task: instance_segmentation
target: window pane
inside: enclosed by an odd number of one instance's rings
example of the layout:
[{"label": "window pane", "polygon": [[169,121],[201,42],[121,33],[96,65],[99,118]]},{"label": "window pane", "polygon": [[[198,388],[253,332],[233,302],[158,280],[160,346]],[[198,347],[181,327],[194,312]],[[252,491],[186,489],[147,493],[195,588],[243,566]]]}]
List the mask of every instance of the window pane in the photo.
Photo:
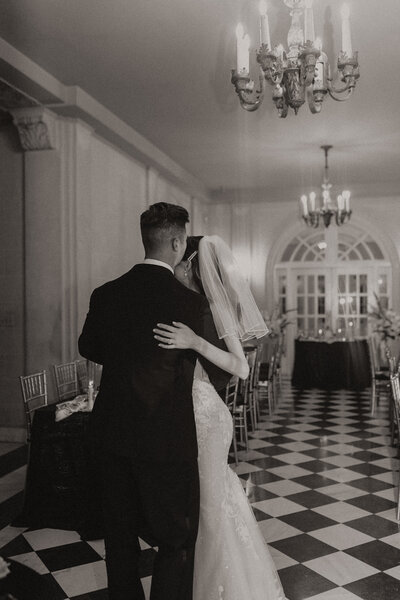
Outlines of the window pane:
[{"label": "window pane", "polygon": [[308,313],[309,315],[313,315],[315,312],[315,306],[314,297],[308,297]]},{"label": "window pane", "polygon": [[360,318],[359,323],[359,334],[362,336],[366,336],[368,333],[368,322],[367,318]]},{"label": "window pane", "polygon": [[367,241],[366,243],[375,259],[383,259],[384,257],[378,245],[373,241]]},{"label": "window pane", "polygon": [[318,278],[318,291],[320,294],[324,294],[325,292],[325,276],[323,275],[319,275]]},{"label": "window pane", "polygon": [[297,310],[298,314],[303,315],[304,313],[304,297],[298,297],[297,300]]},{"label": "window pane", "polygon": [[307,249],[307,247],[306,246],[302,244],[298,249],[295,254],[292,260],[295,261],[301,261],[304,254]]},{"label": "window pane", "polygon": [[360,275],[359,280],[359,291],[361,294],[366,293],[367,293],[368,289],[367,282],[367,275]]},{"label": "window pane", "polygon": [[325,314],[325,297],[323,296],[319,296],[318,299],[318,314]]},{"label": "window pane", "polygon": [[313,318],[309,318],[308,321],[308,331],[309,335],[313,335],[315,332],[315,323]]},{"label": "window pane", "polygon": [[344,294],[346,291],[346,286],[345,275],[339,275],[338,278],[338,290],[340,294]]},{"label": "window pane", "polygon": [[316,256],[314,252],[311,250],[309,250],[306,255],[304,259],[304,261],[312,261],[316,260]]},{"label": "window pane", "polygon": [[337,321],[337,328],[338,330],[340,329],[343,331],[339,332],[339,330],[338,333],[344,333],[344,332],[346,325],[345,319],[343,317],[339,317]]},{"label": "window pane", "polygon": [[308,294],[313,294],[315,290],[315,285],[314,287],[315,280],[313,275],[309,275],[308,278]]},{"label": "window pane", "polygon": [[357,309],[357,297],[355,296],[351,296],[347,298],[348,308],[348,312],[350,315],[355,314],[358,312]]},{"label": "window pane", "polygon": [[357,290],[357,276],[355,275],[349,275],[349,292],[351,293],[355,293]]},{"label": "window pane", "polygon": [[380,302],[383,308],[388,309],[389,305],[389,301],[388,297],[384,296],[379,296]]},{"label": "window pane", "polygon": [[346,314],[346,297],[342,296],[338,298],[338,313],[339,315],[343,315]]},{"label": "window pane", "polygon": [[279,278],[279,294],[284,295],[286,294],[286,275],[280,275]]},{"label": "window pane", "polygon": [[279,301],[281,313],[285,313],[286,311],[286,297],[284,296],[280,298],[280,303]]},{"label": "window pane", "polygon": [[304,318],[298,318],[297,320],[298,334],[300,335],[304,330]]},{"label": "window pane", "polygon": [[297,278],[297,294],[304,294],[305,292],[305,277],[302,275],[298,275]]},{"label": "window pane", "polygon": [[322,330],[322,332],[325,328],[325,318],[318,318],[317,320],[317,324],[318,330]]},{"label": "window pane", "polygon": [[367,314],[368,312],[368,300],[367,296],[360,296],[360,314]]},{"label": "window pane", "polygon": [[366,248],[363,244],[361,244],[361,243],[357,245],[356,248],[364,260],[367,260],[371,258]]},{"label": "window pane", "polygon": [[386,294],[388,290],[387,283],[387,275],[385,274],[380,274],[378,278],[378,293],[381,294]]}]

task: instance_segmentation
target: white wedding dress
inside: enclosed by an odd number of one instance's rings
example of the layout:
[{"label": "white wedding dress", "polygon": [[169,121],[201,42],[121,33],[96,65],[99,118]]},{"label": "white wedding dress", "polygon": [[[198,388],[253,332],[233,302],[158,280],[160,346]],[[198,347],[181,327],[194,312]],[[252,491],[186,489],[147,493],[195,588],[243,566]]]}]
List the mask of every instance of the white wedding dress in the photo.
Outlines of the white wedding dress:
[{"label": "white wedding dress", "polygon": [[228,409],[209,381],[208,376],[197,362],[193,386],[193,400],[199,451],[198,460],[200,480],[200,509],[199,530],[196,544],[193,600],[285,600],[285,596],[276,570],[270,554],[239,479],[228,465],[228,455],[233,433],[232,417]]}]

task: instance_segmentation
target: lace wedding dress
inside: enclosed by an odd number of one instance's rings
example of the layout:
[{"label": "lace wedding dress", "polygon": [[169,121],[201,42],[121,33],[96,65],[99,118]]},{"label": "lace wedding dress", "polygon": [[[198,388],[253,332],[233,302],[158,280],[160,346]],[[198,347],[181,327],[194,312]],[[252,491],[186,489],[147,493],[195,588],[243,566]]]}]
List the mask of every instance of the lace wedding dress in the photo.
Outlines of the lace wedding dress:
[{"label": "lace wedding dress", "polygon": [[207,375],[197,362],[193,386],[193,400],[199,451],[198,460],[200,480],[200,510],[199,531],[196,544],[193,600],[285,600],[285,596],[277,573],[270,554],[259,528],[239,479],[228,465],[227,459],[233,432],[232,420],[230,412],[208,379]]}]

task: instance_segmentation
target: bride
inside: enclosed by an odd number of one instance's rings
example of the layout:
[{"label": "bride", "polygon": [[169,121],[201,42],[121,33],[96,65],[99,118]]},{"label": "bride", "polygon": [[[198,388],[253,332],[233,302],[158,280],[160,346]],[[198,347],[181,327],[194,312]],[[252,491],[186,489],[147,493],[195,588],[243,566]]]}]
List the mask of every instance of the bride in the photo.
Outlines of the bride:
[{"label": "bride", "polygon": [[[239,479],[229,466],[227,460],[233,432],[232,420],[230,412],[210,382],[205,371],[197,360],[193,385],[193,401],[198,443],[198,462],[200,481],[200,516],[195,558],[193,600],[286,600],[283,590],[270,554]],[[245,379],[250,371],[240,343],[253,337],[261,337],[268,332],[246,281],[239,272],[229,247],[218,236],[188,237],[187,249],[182,262],[175,268],[175,275],[184,285],[208,298],[214,321],[219,337],[224,339],[228,351],[221,350],[207,342],[182,323],[158,324],[154,331],[160,346],[166,349],[191,349],[226,371]]]}]

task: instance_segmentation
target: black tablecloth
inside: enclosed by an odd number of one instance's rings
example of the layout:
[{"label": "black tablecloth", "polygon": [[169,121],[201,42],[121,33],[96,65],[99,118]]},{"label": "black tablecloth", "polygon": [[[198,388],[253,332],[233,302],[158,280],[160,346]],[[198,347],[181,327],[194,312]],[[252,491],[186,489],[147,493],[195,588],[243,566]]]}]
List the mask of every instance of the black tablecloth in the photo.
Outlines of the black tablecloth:
[{"label": "black tablecloth", "polygon": [[46,578],[45,578],[32,569],[22,564],[4,557],[10,568],[10,573],[4,578],[0,580],[0,600],[4,599],[8,599],[12,597],[16,600],[54,600],[54,590]]},{"label": "black tablecloth", "polygon": [[34,414],[23,511],[13,524],[22,526],[42,528],[46,527],[63,529],[76,530],[86,539],[102,537],[100,490],[96,475],[95,459],[91,455],[88,440],[88,425],[90,413],[78,411],[60,422],[55,422],[56,404],[37,409]]},{"label": "black tablecloth", "polygon": [[292,380],[294,386],[302,389],[315,388],[330,390],[339,389],[362,390],[371,385],[371,379],[368,346],[367,340],[323,342],[317,341],[295,340],[295,359]]}]

